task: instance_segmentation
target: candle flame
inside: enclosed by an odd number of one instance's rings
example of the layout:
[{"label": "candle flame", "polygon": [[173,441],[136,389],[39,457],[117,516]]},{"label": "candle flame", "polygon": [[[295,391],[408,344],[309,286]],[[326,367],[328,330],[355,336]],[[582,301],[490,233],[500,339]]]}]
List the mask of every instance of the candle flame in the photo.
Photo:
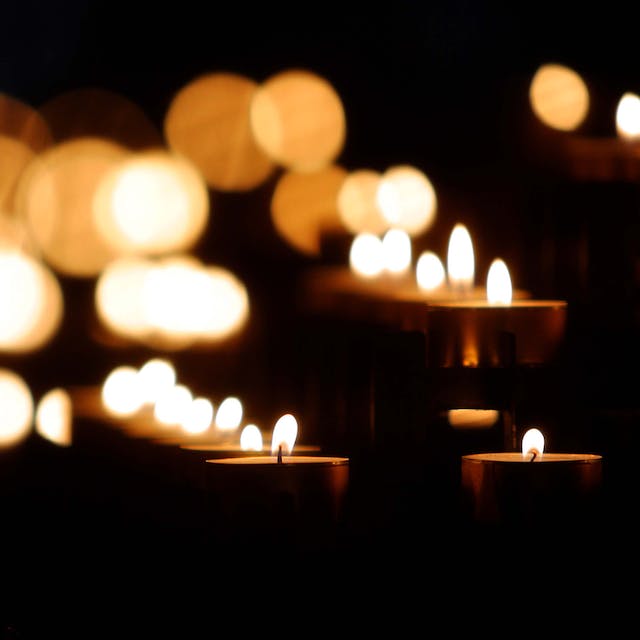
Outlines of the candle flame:
[{"label": "candle flame", "polygon": [[412,254],[411,239],[408,233],[401,229],[394,228],[387,231],[382,238],[382,254],[384,267],[389,273],[400,274],[407,271],[411,265]]},{"label": "candle flame", "polygon": [[544,437],[541,431],[536,428],[532,428],[526,431],[522,439],[522,452],[523,456],[528,456],[534,454],[538,457],[542,456],[544,449]]},{"label": "candle flame", "polygon": [[355,235],[351,244],[349,259],[352,270],[358,275],[367,278],[378,276],[382,271],[384,267],[384,260],[382,240],[374,234],[366,232]]},{"label": "candle flame", "polygon": [[509,305],[512,300],[512,286],[509,272],[505,262],[501,259],[497,258],[492,263],[489,270],[487,280],[487,298],[490,304],[502,304]]},{"label": "candle flame", "polygon": [[434,291],[443,285],[446,276],[443,264],[438,255],[431,251],[425,251],[419,257],[416,266],[416,279],[420,289],[426,291]]},{"label": "candle flame", "polygon": [[263,445],[262,435],[260,429],[254,424],[247,424],[243,429],[240,436],[240,446],[243,451],[262,451]]},{"label": "candle flame", "polygon": [[291,454],[297,437],[298,425],[294,416],[290,414],[285,414],[279,418],[274,427],[272,436],[271,453],[276,455],[281,445],[283,454]]},{"label": "candle flame", "polygon": [[462,224],[458,223],[454,227],[451,234],[448,247],[447,265],[449,284],[455,288],[468,289],[473,285],[475,267],[473,246],[470,235],[466,227]]},{"label": "candle flame", "polygon": [[616,112],[616,128],[619,136],[628,139],[634,139],[640,137],[640,96],[626,91],[621,98],[618,104]]}]

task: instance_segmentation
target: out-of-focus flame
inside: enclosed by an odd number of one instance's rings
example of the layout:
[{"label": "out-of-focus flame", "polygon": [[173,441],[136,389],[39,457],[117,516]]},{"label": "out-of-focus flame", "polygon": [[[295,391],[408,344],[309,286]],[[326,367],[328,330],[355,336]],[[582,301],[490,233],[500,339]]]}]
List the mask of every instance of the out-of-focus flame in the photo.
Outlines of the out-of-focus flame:
[{"label": "out-of-focus flame", "polygon": [[487,299],[490,304],[503,305],[507,305],[511,304],[512,298],[512,285],[508,268],[502,259],[497,258],[491,263],[487,278]]},{"label": "out-of-focus flame", "polygon": [[243,451],[262,451],[263,447],[263,440],[261,430],[254,424],[247,424],[242,430],[240,437],[240,446]]},{"label": "out-of-focus flame", "polygon": [[539,458],[544,452],[544,447],[545,441],[544,436],[540,430],[536,428],[530,428],[524,434],[522,440],[522,455],[526,456],[534,454]]},{"label": "out-of-focus flame", "polygon": [[241,424],[243,413],[243,406],[239,398],[233,396],[229,396],[222,401],[216,413],[215,422],[216,428],[223,431],[231,431],[237,429]]},{"label": "out-of-focus flame", "polygon": [[578,73],[568,67],[557,64],[545,64],[538,68],[532,79],[529,90],[530,103],[535,114],[546,125],[558,130],[569,131],[577,129],[585,119],[589,109],[589,92],[585,83]]},{"label": "out-of-focus flame", "polygon": [[640,138],[640,96],[626,91],[621,98],[618,104],[616,112],[616,128],[619,136],[630,140]]},{"label": "out-of-focus flame", "polygon": [[360,169],[349,173],[342,183],[337,198],[337,206],[339,215],[346,229],[354,234],[367,233],[378,235],[383,233],[389,229],[390,225],[384,216],[379,204],[377,195],[382,175],[377,171],[366,169]]},{"label": "out-of-focus flame", "polygon": [[380,181],[377,193],[377,201],[384,217],[391,227],[402,229],[412,236],[418,235],[427,231],[432,225],[435,220],[437,205],[437,200],[435,190],[431,182],[421,170],[411,166],[400,165],[391,168],[384,172]]},{"label": "out-of-focus flame", "polygon": [[342,150],[346,137],[346,120],[342,101],[332,85],[326,79],[306,70],[286,70],[269,78],[254,92],[250,108],[250,122],[254,137],[260,147],[273,161],[290,170],[305,171],[315,171],[325,167],[334,161]]},{"label": "out-of-focus flame", "polygon": [[393,274],[401,274],[407,272],[411,266],[412,252],[411,238],[407,232],[401,229],[390,229],[384,235],[382,239],[382,252],[384,269]]},{"label": "out-of-focus flame", "polygon": [[278,453],[280,447],[282,447],[282,455],[289,455],[292,453],[298,432],[298,425],[295,417],[291,414],[283,414],[277,421],[273,429],[271,447],[271,453],[275,455]]},{"label": "out-of-focus flame", "polygon": [[40,112],[28,104],[15,97],[4,93],[0,93],[0,134],[25,144],[33,153],[39,153],[52,144],[52,135],[48,124]]},{"label": "out-of-focus flame", "polygon": [[473,246],[470,235],[465,225],[459,223],[454,226],[451,234],[448,247],[447,268],[449,284],[455,289],[463,291],[469,290],[473,286],[475,271],[475,263]]},{"label": "out-of-focus flame", "polygon": [[138,372],[138,382],[143,402],[149,404],[153,404],[168,390],[174,386],[177,380],[177,373],[172,363],[163,358],[152,358],[144,363],[140,368]]},{"label": "out-of-focus flame", "polygon": [[443,263],[437,255],[431,251],[425,251],[419,257],[416,264],[416,278],[419,288],[425,291],[434,291],[442,287],[446,279],[446,275]]},{"label": "out-of-focus flame", "polygon": [[22,441],[28,434],[32,427],[34,411],[33,397],[30,388],[22,377],[8,369],[0,369],[0,448],[10,447]]},{"label": "out-of-focus flame", "polygon": [[324,233],[344,231],[344,226],[338,212],[337,201],[339,192],[347,173],[345,169],[335,165],[331,165],[323,169],[309,173],[303,173],[290,171],[283,173],[277,182],[271,200],[271,219],[278,234],[295,249],[307,255],[319,255],[321,248],[321,238]]},{"label": "out-of-focus flame", "polygon": [[0,134],[0,214],[13,212],[14,204],[13,200],[16,186],[23,171],[33,159],[35,154],[32,149],[23,142]]},{"label": "out-of-focus flame", "polygon": [[181,425],[184,431],[191,435],[200,434],[205,432],[211,427],[214,411],[214,407],[209,399],[202,397],[195,397],[192,401],[181,421]]},{"label": "out-of-focus flame", "polygon": [[364,232],[356,235],[353,239],[351,244],[349,257],[351,269],[358,275],[367,278],[375,277],[383,271],[384,267],[384,260],[382,240],[377,236],[373,234]]},{"label": "out-of-focus flame", "polygon": [[36,407],[35,420],[36,431],[46,439],[60,446],[70,446],[72,442],[72,424],[73,410],[71,397],[64,388],[56,388],[49,391],[41,398]]},{"label": "out-of-focus flame", "polygon": [[190,389],[184,384],[176,384],[165,392],[156,402],[154,406],[154,418],[161,424],[167,426],[177,426],[181,425],[190,411],[193,400],[193,395]]},{"label": "out-of-focus flame", "polygon": [[143,403],[139,385],[138,370],[132,366],[122,365],[113,369],[107,376],[103,383],[101,391],[101,397],[103,405],[108,412],[118,417],[130,417],[139,411]]}]

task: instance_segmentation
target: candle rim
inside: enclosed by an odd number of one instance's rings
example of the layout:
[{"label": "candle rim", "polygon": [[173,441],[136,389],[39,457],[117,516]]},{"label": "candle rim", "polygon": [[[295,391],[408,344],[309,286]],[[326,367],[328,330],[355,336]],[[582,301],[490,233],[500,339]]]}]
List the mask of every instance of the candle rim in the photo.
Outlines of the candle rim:
[{"label": "candle rim", "polygon": [[252,466],[262,466],[270,468],[288,468],[305,466],[320,467],[330,467],[348,464],[350,458],[337,456],[321,456],[287,455],[282,457],[282,463],[278,464],[276,455],[271,454],[267,455],[258,455],[243,457],[208,459],[204,462],[214,464]]},{"label": "candle rim", "polygon": [[538,456],[532,461],[525,455],[520,452],[486,452],[488,453],[466,454],[461,459],[476,463],[484,463],[505,464],[522,463],[526,464],[535,463],[569,463],[588,464],[594,462],[602,461],[602,455],[589,453],[576,453],[546,452]]}]

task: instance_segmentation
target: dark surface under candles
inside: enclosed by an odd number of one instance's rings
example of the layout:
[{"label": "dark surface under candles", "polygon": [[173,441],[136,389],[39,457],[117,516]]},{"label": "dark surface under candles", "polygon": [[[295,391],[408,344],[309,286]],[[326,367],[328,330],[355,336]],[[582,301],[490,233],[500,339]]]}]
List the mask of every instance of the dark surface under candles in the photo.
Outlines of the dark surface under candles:
[{"label": "dark surface under candles", "polygon": [[[238,339],[214,349],[169,354],[184,380],[200,393],[237,394],[266,425],[287,411],[298,417],[304,442],[321,444],[326,452],[351,458],[348,506],[324,548],[305,548],[305,540],[272,539],[244,557],[237,545],[223,546],[201,491],[119,456],[123,442],[110,442],[110,429],[83,419],[76,429],[92,436],[70,449],[58,448],[33,435],[19,447],[0,452],[2,599],[0,617],[6,637],[43,637],[34,631],[71,628],[75,605],[95,606],[95,624],[113,625],[142,598],[159,606],[149,608],[150,626],[170,616],[162,606],[195,603],[192,620],[218,627],[221,601],[237,604],[241,594],[266,602],[276,586],[323,613],[356,613],[361,601],[388,604],[378,615],[395,620],[399,611],[433,611],[442,602],[427,589],[427,583],[470,607],[484,602],[483,621],[521,607],[518,596],[535,591],[529,579],[536,569],[549,577],[547,598],[564,596],[565,613],[572,598],[596,616],[637,567],[640,428],[640,393],[636,366],[640,347],[640,183],[619,180],[579,181],[531,150],[543,133],[528,109],[526,87],[537,65],[554,60],[574,67],[588,79],[596,102],[589,126],[595,135],[611,135],[616,102],[623,91],[639,89],[635,26],[617,14],[615,3],[591,16],[587,7],[506,7],[491,3],[395,3],[388,12],[334,3],[271,11],[267,5],[222,7],[182,1],[166,11],[158,5],[75,1],[67,3],[23,2],[4,10],[0,24],[0,89],[35,106],[63,90],[91,85],[124,93],[159,123],[174,91],[199,74],[220,69],[241,72],[259,81],[284,68],[305,67],[329,78],[343,99],[347,117],[347,143],[339,161],[346,167],[383,169],[403,162],[421,167],[434,183],[439,198],[438,221],[421,241],[443,255],[453,223],[467,223],[476,247],[478,279],[498,254],[508,263],[514,284],[535,296],[568,301],[567,335],[557,356],[545,366],[467,369],[427,367],[425,335],[310,312],[297,283],[307,269],[346,259],[344,253],[305,259],[285,244],[272,229],[267,210],[273,182],[245,195],[214,194],[210,227],[196,248],[197,255],[232,268],[248,285],[252,311],[250,326]],[[479,526],[466,516],[457,487],[461,454],[513,448],[522,427],[539,425],[548,436],[547,451],[597,453],[603,455],[603,496],[585,523],[524,529]],[[95,339],[91,282],[62,278],[67,312],[62,330],[46,348],[28,356],[0,356],[0,365],[23,374],[36,395],[54,385],[96,385],[116,363],[140,363],[157,353],[133,346],[109,351]],[[497,408],[501,413],[497,428],[466,433],[448,428],[441,411],[462,406]],[[49,604],[61,605],[58,618],[44,614]],[[374,625],[373,613],[360,611],[363,624]]]}]

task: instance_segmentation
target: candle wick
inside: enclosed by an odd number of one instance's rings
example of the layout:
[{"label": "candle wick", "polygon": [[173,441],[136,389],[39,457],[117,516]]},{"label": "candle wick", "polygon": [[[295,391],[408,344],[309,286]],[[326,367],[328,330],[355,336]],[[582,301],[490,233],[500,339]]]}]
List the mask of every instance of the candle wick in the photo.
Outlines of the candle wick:
[{"label": "candle wick", "polygon": [[531,453],[531,457],[532,455],[530,462],[533,462],[537,456],[538,455],[538,451],[536,449],[532,449],[528,452]]},{"label": "candle wick", "polygon": [[282,446],[281,443],[278,447],[277,459],[277,463],[280,464],[282,464],[283,460],[282,459]]}]

